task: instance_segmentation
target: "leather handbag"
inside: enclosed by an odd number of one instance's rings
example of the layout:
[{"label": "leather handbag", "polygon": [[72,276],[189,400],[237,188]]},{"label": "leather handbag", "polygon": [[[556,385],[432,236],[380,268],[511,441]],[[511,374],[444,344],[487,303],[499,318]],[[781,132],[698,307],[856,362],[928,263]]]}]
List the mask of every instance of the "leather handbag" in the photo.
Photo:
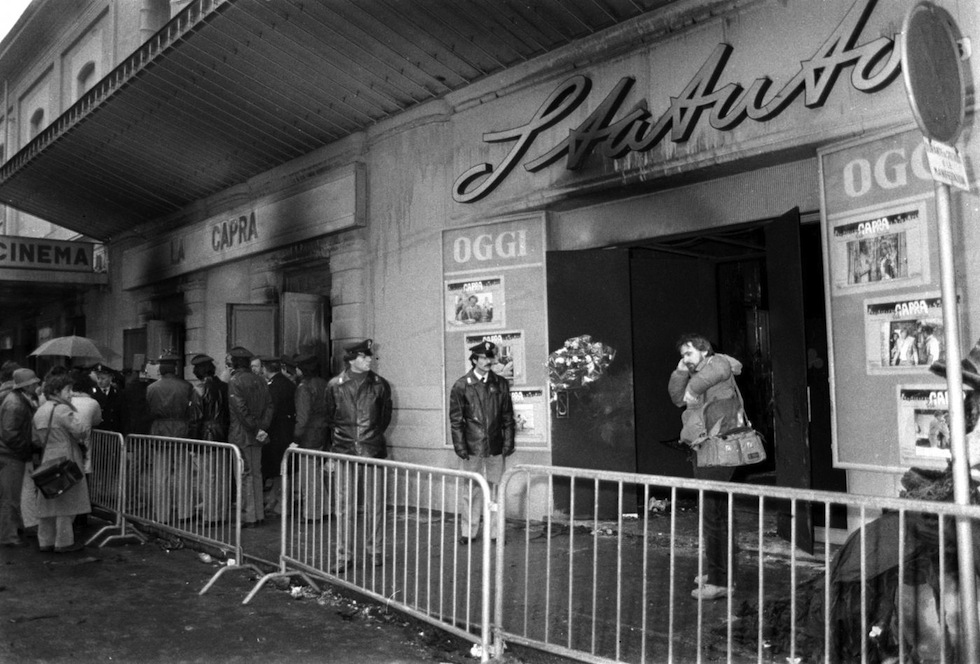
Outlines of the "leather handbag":
[{"label": "leather handbag", "polygon": [[83,477],[83,473],[75,461],[66,457],[58,457],[44,463],[30,475],[35,485],[45,498],[53,498],[62,494],[77,484]]},{"label": "leather handbag", "polygon": [[[57,457],[42,464],[30,474],[31,479],[44,498],[53,498],[59,496],[79,482],[83,477],[82,471],[74,460],[64,457]],[[53,420],[54,408],[52,408],[44,441],[41,446],[42,450],[46,446],[50,433]]]}]

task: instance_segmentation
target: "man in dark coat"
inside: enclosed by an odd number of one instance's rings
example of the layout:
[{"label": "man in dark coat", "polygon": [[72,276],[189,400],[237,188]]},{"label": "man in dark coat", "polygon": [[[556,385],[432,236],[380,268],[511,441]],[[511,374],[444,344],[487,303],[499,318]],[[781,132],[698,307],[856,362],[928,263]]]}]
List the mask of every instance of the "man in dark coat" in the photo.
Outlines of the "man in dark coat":
[{"label": "man in dark coat", "polygon": [[[327,410],[327,396],[328,382],[322,377],[318,358],[312,354],[303,354],[296,357],[296,371],[299,381],[295,394],[295,407],[296,417],[294,439],[300,449],[311,450],[328,450],[329,434]],[[291,492],[301,500],[303,517],[308,521],[320,520],[329,511],[323,470],[315,460],[306,456],[299,456],[298,472],[292,468],[288,469],[295,489]]]},{"label": "man in dark coat", "polygon": [[273,416],[272,404],[267,385],[263,379],[251,371],[250,365],[253,355],[245,348],[237,346],[229,351],[232,370],[229,386],[229,401],[230,423],[228,442],[239,446],[243,462],[242,491],[242,528],[255,527],[264,523],[263,491],[261,465],[261,448],[268,440],[268,429]]},{"label": "man in dark coat", "polygon": [[265,511],[281,515],[282,479],[280,469],[283,456],[293,438],[296,411],[295,404],[296,385],[282,373],[279,358],[263,357],[262,362],[263,376],[267,383],[273,407],[273,415],[268,431],[269,439],[262,449],[262,468]]},{"label": "man in dark coat", "polygon": [[[186,438],[190,435],[190,408],[193,386],[187,381],[175,375],[179,359],[174,353],[166,352],[158,359],[161,378],[147,387],[146,398],[149,415],[151,419],[150,435],[167,437]],[[186,456],[178,454],[175,460],[173,450],[163,446],[155,452],[152,464],[152,500],[155,519],[167,524],[172,517],[171,511],[175,487],[188,487],[190,477],[189,460]],[[190,518],[193,505],[189,492],[184,491],[177,499],[178,520]]]},{"label": "man in dark coat", "polygon": [[[373,358],[373,340],[367,340],[345,347],[344,361],[349,365],[343,372],[329,381],[327,389],[327,416],[332,435],[330,452],[370,458],[387,458],[385,434],[392,418],[392,402],[390,385],[386,380],[371,370]],[[374,565],[382,564],[381,538],[384,512],[384,497],[379,487],[373,486],[376,474],[359,465],[341,463],[335,476],[334,507],[340,534],[366,532],[365,548]],[[344,537],[337,537],[335,571],[342,570],[352,562],[352,547]],[[355,480],[361,488],[364,499],[364,523],[355,528],[357,494],[353,491]],[[355,468],[360,471],[360,479],[354,472]]]},{"label": "man in dark coat", "polygon": [[[513,453],[515,448],[515,423],[508,381],[490,370],[497,353],[495,344],[485,341],[470,348],[471,370],[455,382],[450,391],[449,416],[454,450],[460,461],[460,469],[477,473],[483,476],[495,492],[504,471],[504,458]],[[483,498],[478,487],[464,487],[461,502],[461,531],[460,544],[469,544],[479,536],[483,506]],[[496,538],[498,526],[497,518],[493,518],[489,526],[489,535],[492,540]]]},{"label": "man in dark coat", "polygon": [[97,364],[93,369],[97,386],[92,391],[92,396],[100,405],[102,416],[102,421],[98,428],[109,431],[123,433],[124,411],[125,404],[123,395],[113,382],[113,370],[103,364]]},{"label": "man in dark coat", "polygon": [[[194,375],[199,381],[191,396],[191,435],[197,439],[213,442],[226,442],[229,424],[228,397],[228,385],[217,377],[213,358],[205,354],[196,354],[191,360]],[[223,461],[228,458],[219,451],[211,448],[198,455],[196,461],[197,486],[200,493],[203,523],[221,522],[227,519],[230,500],[231,481],[229,474],[232,468]]]}]

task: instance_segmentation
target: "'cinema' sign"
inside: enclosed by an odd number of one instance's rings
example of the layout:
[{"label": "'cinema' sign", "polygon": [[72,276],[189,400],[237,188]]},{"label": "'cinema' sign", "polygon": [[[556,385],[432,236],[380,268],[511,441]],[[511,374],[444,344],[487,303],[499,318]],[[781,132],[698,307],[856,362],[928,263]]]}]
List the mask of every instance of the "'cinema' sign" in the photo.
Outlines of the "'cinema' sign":
[{"label": "'cinema' sign", "polygon": [[93,272],[94,243],[48,240],[50,239],[12,236],[0,236],[0,268],[19,269],[31,269],[82,272]]}]

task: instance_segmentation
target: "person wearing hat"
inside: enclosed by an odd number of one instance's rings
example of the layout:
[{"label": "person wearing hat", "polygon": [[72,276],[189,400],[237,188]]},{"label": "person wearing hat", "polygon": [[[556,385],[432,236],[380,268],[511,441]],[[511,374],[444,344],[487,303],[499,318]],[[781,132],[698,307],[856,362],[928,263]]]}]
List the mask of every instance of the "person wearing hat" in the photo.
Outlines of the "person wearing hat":
[{"label": "person wearing hat", "polygon": [[251,371],[250,364],[253,354],[242,346],[236,346],[229,352],[232,368],[229,384],[229,402],[230,424],[228,442],[237,445],[241,452],[243,463],[242,488],[242,504],[238,507],[242,512],[242,526],[248,528],[264,524],[262,468],[262,447],[268,440],[268,430],[273,414],[272,402],[265,381]]},{"label": "person wearing hat", "polygon": [[13,388],[13,372],[21,367],[16,361],[5,361],[0,367],[0,405]]},{"label": "person wearing hat", "polygon": [[[167,351],[159,357],[160,379],[147,386],[146,397],[149,416],[151,420],[150,435],[179,438],[188,438],[190,434],[190,409],[193,387],[189,382],[177,376],[176,371],[180,358],[172,352]],[[162,523],[168,523],[173,518],[172,507],[175,487],[187,487],[190,474],[187,458],[173,459],[172,451],[161,445],[154,454],[152,472],[152,498],[154,517]],[[189,496],[180,495],[178,499],[178,520],[190,518],[191,514],[191,501]]]},{"label": "person wearing hat", "polygon": [[38,407],[36,392],[39,380],[32,370],[19,367],[12,372],[11,390],[0,404],[0,546],[22,546],[24,543],[17,530],[24,526],[21,513],[22,488],[27,465],[33,470],[32,457],[32,418]]},{"label": "person wearing hat", "polygon": [[99,363],[91,370],[95,377],[96,386],[92,390],[92,396],[100,405],[102,417],[102,422],[99,426],[100,429],[122,433],[124,417],[123,413],[124,403],[122,393],[114,383],[113,377],[114,371],[105,364]]},{"label": "person wearing hat", "polygon": [[[213,442],[226,442],[229,425],[228,394],[228,385],[216,376],[216,369],[213,358],[200,352],[191,358],[192,372],[199,381],[192,392],[190,412],[191,422],[191,435],[196,439]],[[218,523],[227,519],[230,500],[228,483],[223,478],[223,470],[216,465],[205,462],[198,470],[197,484],[201,495],[202,519],[204,523]]]},{"label": "person wearing hat", "polygon": [[[515,422],[508,381],[494,373],[491,368],[496,357],[496,345],[487,340],[469,348],[471,369],[453,384],[449,397],[449,418],[454,451],[460,460],[459,469],[477,473],[484,477],[495,492],[503,473],[505,458],[515,451]],[[482,496],[478,490],[471,491],[464,488],[461,498],[460,544],[469,544],[479,536],[483,508]],[[491,540],[496,539],[498,528],[497,519],[493,518],[487,527]]]},{"label": "person wearing hat", "polygon": [[[296,416],[293,437],[299,448],[310,450],[326,450],[328,446],[327,381],[321,377],[319,358],[312,354],[300,354],[295,357],[296,374],[299,381],[294,395]],[[302,458],[299,463],[294,490],[300,501],[303,517],[308,521],[319,521],[327,512],[330,503],[327,499],[323,475],[314,459]]]},{"label": "person wearing hat", "polygon": [[279,358],[281,369],[281,373],[295,385],[298,383],[298,377],[296,374],[296,366],[295,355],[284,354]]},{"label": "person wearing hat", "polygon": [[276,357],[262,357],[262,376],[267,384],[273,407],[273,415],[268,430],[269,440],[262,448],[262,468],[265,511],[281,515],[281,497],[282,481],[280,466],[286,450],[293,440],[295,421],[295,384],[282,374],[280,360]]},{"label": "person wearing hat", "polygon": [[[331,435],[331,452],[369,458],[387,458],[385,434],[392,418],[392,400],[389,382],[371,370],[373,358],[373,340],[368,339],[345,347],[344,359],[348,367],[329,381],[327,391],[327,412]],[[377,475],[360,464],[341,464],[334,482],[334,508],[341,533],[353,534],[363,530],[365,534],[364,546],[374,565],[382,564],[381,540],[384,508],[383,492],[372,485]],[[339,571],[351,564],[353,555],[352,543],[339,536],[336,543],[336,559],[332,571]],[[352,490],[357,484],[362,488],[364,501],[372,503],[364,507],[364,524],[355,524],[357,513],[357,493]]]}]

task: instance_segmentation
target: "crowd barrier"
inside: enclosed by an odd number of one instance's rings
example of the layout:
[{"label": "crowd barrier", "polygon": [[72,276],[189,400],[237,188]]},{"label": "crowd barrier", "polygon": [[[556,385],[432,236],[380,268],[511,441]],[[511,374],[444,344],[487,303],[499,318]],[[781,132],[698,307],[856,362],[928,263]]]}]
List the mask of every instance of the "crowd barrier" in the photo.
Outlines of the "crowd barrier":
[{"label": "crowd barrier", "polygon": [[282,463],[284,492],[279,570],[261,578],[242,603],[249,603],[265,583],[276,577],[301,576],[313,585],[317,577],[356,591],[477,644],[484,662],[491,654],[490,610],[491,564],[491,541],[483,536],[467,545],[459,542],[462,535],[456,514],[464,498],[472,504],[481,498],[480,519],[487,525],[492,515],[489,485],[475,473],[292,448],[288,449]]},{"label": "crowd barrier", "polygon": [[[497,540],[494,627],[502,639],[585,661],[608,662],[794,662],[975,661],[960,651],[956,520],[968,519],[980,545],[980,507],[900,498],[885,498],[543,466],[517,466],[502,477],[500,510],[523,519],[523,537]],[[728,576],[728,598],[721,600],[693,599],[690,593],[705,572],[705,502],[706,497],[721,498],[729,537],[723,541]],[[842,547],[819,546],[813,556],[798,549],[795,526],[807,509],[827,522],[843,510],[850,514],[852,532]],[[521,498],[543,484],[556,500],[554,513],[539,524],[520,514]],[[616,517],[611,521],[600,517],[598,496],[614,502]],[[788,543],[775,536],[780,520],[792,534]]]},{"label": "crowd barrier", "polygon": [[[972,524],[973,542],[980,545],[980,507],[928,501],[865,496],[546,466],[518,466],[503,474],[497,504],[484,478],[468,472],[290,448],[283,459],[283,496],[278,569],[261,577],[242,603],[248,603],[271,578],[300,576],[315,588],[317,578],[346,587],[473,642],[484,662],[510,642],[589,662],[956,662],[973,660],[962,652],[959,618],[958,522]],[[258,568],[245,564],[241,541],[242,456],[233,444],[96,432],[92,439],[90,487],[93,505],[116,516],[115,529],[139,523],[220,548],[231,557],[201,591],[202,595],[225,571]],[[706,500],[722,506],[728,596],[718,601],[690,597],[692,588],[706,573]],[[799,549],[796,528],[814,514],[825,524],[844,514],[851,533],[843,546],[820,544],[812,555]],[[500,513],[509,516],[495,543],[486,537],[461,545],[459,511],[464,501],[481,504],[482,528]],[[543,518],[531,515],[532,496],[547,495],[554,508]]]},{"label": "crowd barrier", "polygon": [[90,500],[94,512],[105,517],[111,524],[104,527],[90,537],[87,543],[91,545],[109,533],[115,531],[119,533],[101,542],[102,545],[111,540],[126,534],[126,525],[122,516],[123,484],[125,469],[121,464],[124,454],[124,437],[120,433],[101,430],[92,430],[87,452],[88,464],[87,477]]},{"label": "crowd barrier", "polygon": [[241,541],[241,515],[243,463],[240,451],[234,444],[157,436],[131,434],[125,439],[121,475],[123,484],[121,510],[123,521],[141,524],[219,549],[227,562],[199,592],[205,593],[222,574],[234,569],[249,569],[260,572],[255,565],[245,563]]}]

